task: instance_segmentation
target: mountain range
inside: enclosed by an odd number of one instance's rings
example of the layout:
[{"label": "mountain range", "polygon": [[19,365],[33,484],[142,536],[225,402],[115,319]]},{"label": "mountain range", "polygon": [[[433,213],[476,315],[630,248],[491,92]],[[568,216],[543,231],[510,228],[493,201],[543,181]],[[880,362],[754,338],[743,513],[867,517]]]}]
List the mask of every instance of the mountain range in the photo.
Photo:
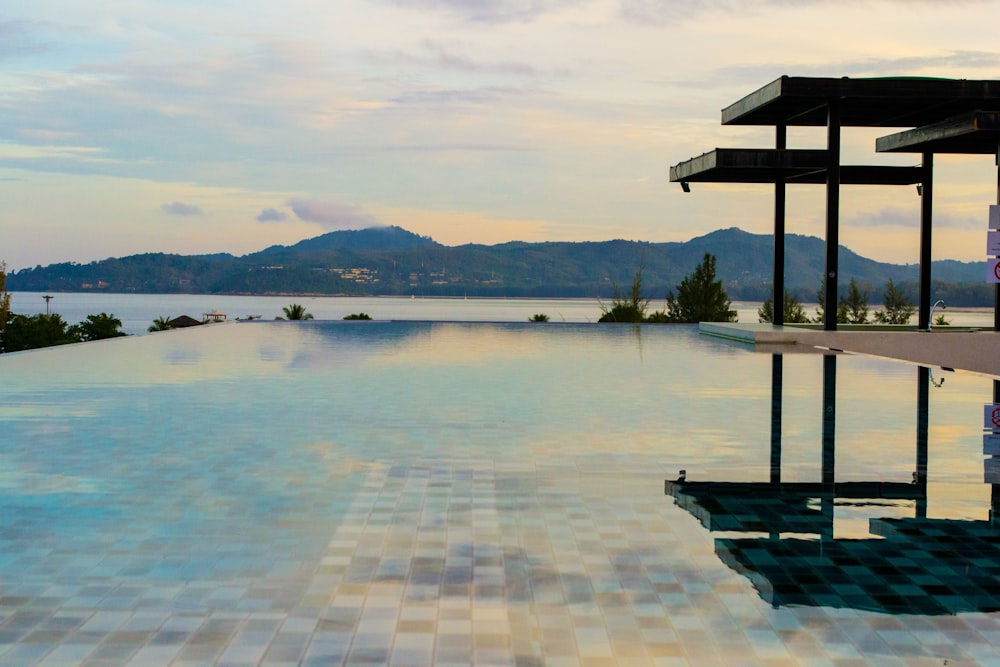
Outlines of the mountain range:
[{"label": "mountain range", "polygon": [[[617,288],[627,288],[641,268],[645,293],[660,300],[700,263],[706,252],[716,256],[718,275],[731,299],[761,300],[770,296],[774,244],[771,235],[749,233],[737,228],[721,229],[685,242],[656,243],[620,240],[597,242],[511,242],[494,245],[447,246],[395,226],[331,232],[287,246],[276,245],[241,257],[228,254],[192,255],[149,253],[86,263],[61,263],[21,270],[8,275],[7,288],[13,291],[97,291],[151,293],[286,294],[553,297],[611,297]],[[947,260],[933,262],[934,297],[947,299],[950,305],[991,305],[993,290],[984,282],[982,263]],[[918,266],[885,263],[865,258],[841,245],[839,259],[842,289],[853,278],[878,302],[887,281],[891,279],[915,297]],[[791,234],[786,236],[786,288],[803,301],[814,301],[823,273],[825,245],[820,238]]]}]

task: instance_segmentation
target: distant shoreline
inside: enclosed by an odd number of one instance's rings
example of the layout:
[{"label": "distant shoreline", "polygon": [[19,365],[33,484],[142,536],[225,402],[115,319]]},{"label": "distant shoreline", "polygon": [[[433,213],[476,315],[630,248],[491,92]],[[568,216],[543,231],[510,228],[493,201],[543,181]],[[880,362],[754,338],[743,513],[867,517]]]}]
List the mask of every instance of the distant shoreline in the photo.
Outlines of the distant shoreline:
[{"label": "distant shoreline", "polygon": [[66,290],[22,291],[10,291],[10,295],[23,294],[53,294],[139,296],[161,297],[166,296],[193,296],[202,297],[207,296],[261,298],[310,298],[367,299],[481,300],[523,300],[594,301],[610,298],[597,296],[590,297],[584,296],[563,297],[559,296],[516,296],[446,295],[375,294],[365,295],[339,293],[335,294],[306,292],[264,292],[260,293],[248,292],[225,292],[213,293],[191,292],[120,292],[101,290]]},{"label": "distant shoreline", "polygon": [[[592,297],[511,297],[507,298],[446,296],[343,296],[292,294],[251,295],[125,293],[102,291],[81,292],[11,292],[13,312],[21,314],[46,313],[46,306],[70,323],[79,322],[91,314],[108,313],[122,320],[124,332],[143,335],[154,319],[186,315],[199,319],[203,313],[215,311],[226,313],[231,320],[260,316],[264,320],[271,320],[282,315],[284,307],[297,302],[305,306],[316,320],[340,320],[351,313],[364,312],[377,321],[495,322],[526,322],[536,314],[546,314],[553,323],[596,323],[602,314],[601,305],[609,300]],[[974,326],[992,328],[993,313],[990,307],[950,307],[935,314],[942,314],[955,326]],[[757,322],[760,301],[732,300],[732,308],[737,311],[740,323]],[[802,305],[808,317],[814,317],[817,303],[805,301]],[[663,306],[661,299],[651,299],[650,308],[657,309]],[[880,308],[880,304],[870,304],[870,312]],[[47,305],[43,298],[47,295],[54,297]]]}]

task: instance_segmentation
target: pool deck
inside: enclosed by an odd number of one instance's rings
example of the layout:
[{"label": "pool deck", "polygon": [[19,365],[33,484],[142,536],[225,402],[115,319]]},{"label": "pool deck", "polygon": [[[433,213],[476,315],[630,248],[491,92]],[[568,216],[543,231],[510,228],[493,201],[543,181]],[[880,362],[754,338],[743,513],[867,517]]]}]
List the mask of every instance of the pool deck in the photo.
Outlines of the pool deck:
[{"label": "pool deck", "polygon": [[757,348],[771,352],[802,352],[826,349],[889,358],[929,366],[1000,376],[1000,333],[988,329],[974,330],[969,329],[959,330],[938,329],[930,332],[920,331],[908,326],[895,331],[880,329],[851,330],[849,325],[835,332],[790,326],[750,323],[714,323],[702,322],[698,329],[705,334],[753,344]]}]

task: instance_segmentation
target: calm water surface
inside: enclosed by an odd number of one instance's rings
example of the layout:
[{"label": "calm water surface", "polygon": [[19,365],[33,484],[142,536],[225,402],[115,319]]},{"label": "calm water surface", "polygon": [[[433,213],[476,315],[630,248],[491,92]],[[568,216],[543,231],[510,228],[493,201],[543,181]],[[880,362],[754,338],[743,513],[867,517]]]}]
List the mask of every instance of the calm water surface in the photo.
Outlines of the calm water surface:
[{"label": "calm water surface", "polygon": [[992,401],[993,379],[849,355],[767,354],[699,335],[693,327],[502,323],[265,321],[222,325],[0,356],[0,664],[514,664],[521,665],[992,664],[1000,647],[1000,560],[990,510],[995,494],[983,449],[983,405]]}]

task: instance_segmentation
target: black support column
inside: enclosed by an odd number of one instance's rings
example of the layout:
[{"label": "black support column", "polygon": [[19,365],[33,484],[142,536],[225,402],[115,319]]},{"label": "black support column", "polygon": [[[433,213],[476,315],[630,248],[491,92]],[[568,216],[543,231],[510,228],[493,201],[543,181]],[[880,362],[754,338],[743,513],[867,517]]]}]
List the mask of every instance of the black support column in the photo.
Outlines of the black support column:
[{"label": "black support column", "polygon": [[770,484],[781,484],[782,434],[782,415],[783,373],[783,356],[779,354],[772,354],[771,396],[771,439],[770,462]]},{"label": "black support column", "polygon": [[919,262],[919,294],[918,317],[918,331],[929,331],[931,324],[930,319],[931,300],[932,234],[933,176],[933,153],[923,152],[921,196],[920,235]]},{"label": "black support column", "polygon": [[[994,526],[1000,524],[1000,485],[994,483],[991,487],[991,499],[990,522]],[[1000,380],[993,380],[993,403],[1000,403]],[[1000,292],[1000,286],[998,286],[998,292]]]},{"label": "black support column", "polygon": [[[995,284],[994,313],[994,331],[1000,331],[1000,284]],[[1000,205],[1000,147],[998,147],[996,156],[997,174],[997,205]]]},{"label": "black support column", "polygon": [[915,512],[916,518],[927,518],[927,489],[928,455],[929,394],[930,376],[930,367],[919,366],[917,370],[917,417],[916,440],[916,468],[913,481],[921,495],[916,502]]},{"label": "black support column", "polygon": [[827,150],[826,231],[825,295],[824,300],[824,330],[835,331],[837,327],[838,253],[839,255],[839,210],[840,184],[841,104],[839,100],[830,100],[828,107]]},{"label": "black support column", "polygon": [[[775,183],[774,224],[774,256],[773,260],[772,323],[779,326],[784,325],[784,275],[785,233],[786,185],[784,179],[779,176]],[[778,124],[776,128],[776,149],[783,150],[787,147],[787,133],[785,124]]]},{"label": "black support column", "polygon": [[832,539],[834,535],[835,477],[835,441],[836,419],[836,389],[837,359],[834,354],[828,354],[823,356],[823,398],[821,475],[822,479],[821,510],[824,520],[824,525],[820,536],[825,539]]}]

